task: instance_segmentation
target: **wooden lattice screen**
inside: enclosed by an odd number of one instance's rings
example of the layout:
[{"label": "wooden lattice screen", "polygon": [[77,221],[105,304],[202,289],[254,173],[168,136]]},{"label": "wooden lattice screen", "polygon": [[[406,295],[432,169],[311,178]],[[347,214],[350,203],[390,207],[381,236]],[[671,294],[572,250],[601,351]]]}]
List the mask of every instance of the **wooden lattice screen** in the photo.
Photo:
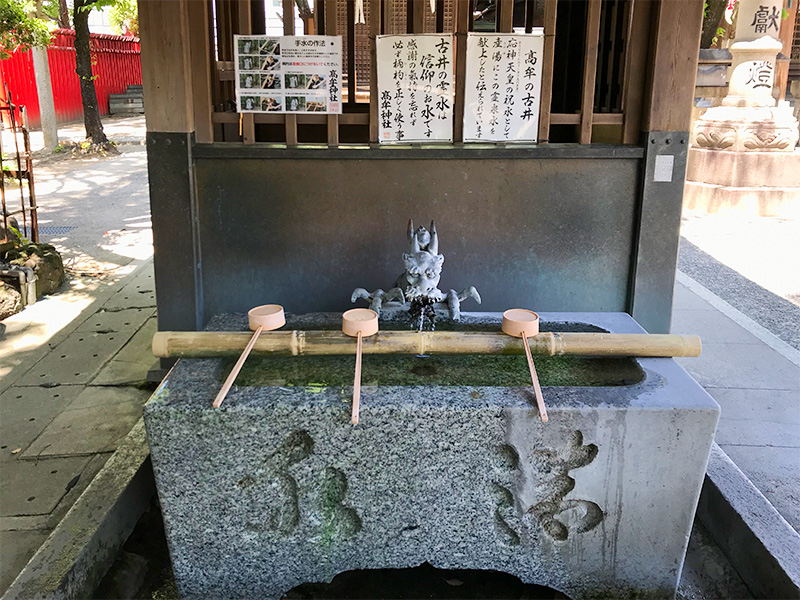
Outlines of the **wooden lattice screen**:
[{"label": "wooden lattice screen", "polygon": [[[651,5],[650,0],[436,0],[436,14],[430,13],[429,0],[364,0],[367,24],[354,24],[355,0],[309,0],[314,17],[305,21],[305,31],[295,32],[294,18],[284,19],[284,35],[315,34],[343,36],[343,115],[239,114],[235,112],[233,34],[265,33],[264,0],[208,0],[208,47],[211,57],[213,141],[272,142],[293,146],[303,144],[377,143],[378,133],[376,79],[374,57],[377,34],[454,32],[456,37],[454,140],[461,142],[466,64],[466,35],[468,31],[531,31],[531,27],[544,27],[545,37],[539,135],[541,142],[576,142],[639,143]],[[295,0],[281,0],[284,15],[295,15]]]}]

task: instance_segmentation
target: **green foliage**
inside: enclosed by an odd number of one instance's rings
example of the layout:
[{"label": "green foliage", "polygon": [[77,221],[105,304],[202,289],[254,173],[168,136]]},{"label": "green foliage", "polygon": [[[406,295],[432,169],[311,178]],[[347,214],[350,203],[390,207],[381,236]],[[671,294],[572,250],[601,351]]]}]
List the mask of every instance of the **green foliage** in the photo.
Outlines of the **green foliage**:
[{"label": "green foliage", "polygon": [[30,16],[34,8],[32,3],[26,0],[0,0],[0,59],[8,58],[16,49],[20,48],[24,51],[36,46],[45,46],[49,43],[51,36],[50,26],[46,21]]},{"label": "green foliage", "polygon": [[109,22],[117,34],[123,35],[128,31],[134,35],[138,35],[138,5],[137,0],[117,0],[111,8],[108,14]]}]

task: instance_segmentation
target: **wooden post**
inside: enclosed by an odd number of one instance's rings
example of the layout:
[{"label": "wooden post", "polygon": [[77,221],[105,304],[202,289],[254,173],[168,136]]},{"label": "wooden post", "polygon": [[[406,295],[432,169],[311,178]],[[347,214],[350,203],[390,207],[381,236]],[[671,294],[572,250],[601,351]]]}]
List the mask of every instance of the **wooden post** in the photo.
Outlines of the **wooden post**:
[{"label": "wooden post", "polygon": [[497,20],[497,31],[503,33],[509,33],[513,31],[513,16],[514,0],[499,0],[498,8],[499,10],[499,14]]},{"label": "wooden post", "polygon": [[212,59],[212,52],[208,34],[208,23],[210,19],[209,0],[188,2],[187,6],[192,69],[191,76],[195,137],[198,143],[210,143],[214,141],[212,117],[212,80],[214,65]]},{"label": "wooden post", "polygon": [[579,140],[582,145],[591,143],[597,63],[600,24],[601,0],[589,0],[587,18],[583,72],[580,130]]},{"label": "wooden post", "polygon": [[557,7],[557,0],[545,0],[544,31],[544,51],[542,71],[540,110],[539,133],[538,138],[540,143],[547,143],[549,139],[551,107],[552,103],[552,86],[553,78]]},{"label": "wooden post", "polygon": [[142,39],[141,57],[144,93],[148,99],[148,109],[145,116],[148,131],[182,133],[194,131],[194,109],[191,75],[192,71],[187,0],[160,1],[152,0],[141,0],[139,19],[142,29],[149,34]]},{"label": "wooden post", "polygon": [[[292,147],[296,146],[298,142],[297,121],[297,115],[293,114],[285,114],[285,127],[286,143],[287,147]],[[282,0],[283,14],[284,35],[289,36],[294,35],[294,0]]]},{"label": "wooden post", "polygon": [[369,119],[370,143],[378,143],[379,133],[379,106],[377,72],[377,62],[376,39],[381,31],[381,0],[370,0],[369,9],[369,22],[370,32],[369,36],[370,50],[370,108]]},{"label": "wooden post", "polygon": [[703,13],[703,0],[660,0],[654,8],[656,28],[650,35],[656,42],[649,75],[649,91],[647,100],[649,107],[645,130],[650,131],[688,131],[691,117],[691,105],[694,95]]},{"label": "wooden post", "polygon": [[454,25],[456,48],[456,73],[455,78],[456,94],[454,108],[454,142],[463,142],[463,128],[465,93],[467,37],[469,26],[471,2],[465,1],[456,1]]},{"label": "wooden post", "polygon": [[426,0],[413,0],[409,6],[412,8],[412,33],[419,34],[424,33],[425,11],[426,9],[425,4]]},{"label": "wooden post", "polygon": [[[238,0],[238,34],[244,35],[252,33],[252,26],[250,0]],[[241,128],[242,142],[245,144],[253,144],[255,140],[254,117],[253,113],[241,113]],[[238,85],[237,81],[234,85]]]},{"label": "wooden post", "polygon": [[[337,35],[337,13],[336,0],[324,0],[324,8],[325,14],[324,21],[326,35]],[[339,144],[339,114],[335,114],[327,116],[327,135],[329,147],[337,147]]]},{"label": "wooden post", "polygon": [[642,120],[648,53],[648,40],[650,31],[651,13],[650,9],[652,2],[648,0],[630,0],[630,7],[628,33],[626,42],[622,105],[623,113],[623,144],[635,144],[639,142],[642,129]]}]

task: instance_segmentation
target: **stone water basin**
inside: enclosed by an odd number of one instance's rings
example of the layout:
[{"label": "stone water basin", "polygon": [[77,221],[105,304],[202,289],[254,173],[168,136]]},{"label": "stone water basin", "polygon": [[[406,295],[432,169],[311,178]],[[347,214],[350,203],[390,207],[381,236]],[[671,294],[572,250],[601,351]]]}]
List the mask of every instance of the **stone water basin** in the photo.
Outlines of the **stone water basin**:
[{"label": "stone water basin", "polygon": [[[184,598],[277,598],[300,583],[330,581],[337,573],[358,569],[412,567],[426,562],[438,568],[495,570],[513,574],[525,582],[549,586],[574,599],[601,597],[672,598],[676,589],[720,407],[673,359],[535,357],[551,421],[540,422],[524,356],[404,356],[364,355],[361,424],[349,424],[354,357],[251,357],[221,408],[210,407],[233,359],[182,359],[144,408],[152,459],[178,589]],[[643,332],[632,318],[622,313],[543,314],[542,331]],[[339,314],[288,315],[287,328],[310,329],[338,328]],[[467,330],[500,330],[500,314],[472,313],[453,326]],[[209,330],[246,330],[244,314],[215,317]],[[398,322],[381,323],[384,329],[402,327]]]}]

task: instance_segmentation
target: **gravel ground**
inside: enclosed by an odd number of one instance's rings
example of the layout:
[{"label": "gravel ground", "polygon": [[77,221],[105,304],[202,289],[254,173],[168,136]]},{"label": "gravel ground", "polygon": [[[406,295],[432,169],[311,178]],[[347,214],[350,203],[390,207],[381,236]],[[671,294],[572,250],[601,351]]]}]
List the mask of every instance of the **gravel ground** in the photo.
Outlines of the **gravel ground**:
[{"label": "gravel ground", "polygon": [[[800,350],[800,306],[764,288],[735,270],[717,260],[683,237],[680,243],[678,269],[758,323],[791,346]],[[763,240],[763,244],[768,244],[770,240]]]}]

